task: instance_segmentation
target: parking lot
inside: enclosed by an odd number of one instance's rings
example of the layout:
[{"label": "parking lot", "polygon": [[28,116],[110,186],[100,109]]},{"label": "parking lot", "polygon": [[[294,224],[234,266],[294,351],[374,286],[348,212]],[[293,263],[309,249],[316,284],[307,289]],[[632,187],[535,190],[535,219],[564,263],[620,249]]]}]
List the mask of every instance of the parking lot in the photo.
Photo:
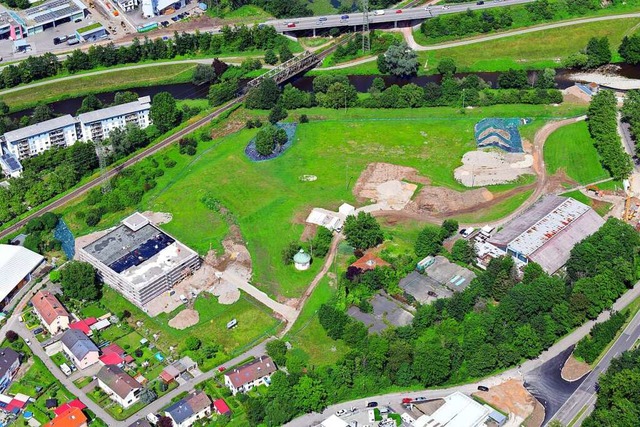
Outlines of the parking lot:
[{"label": "parking lot", "polygon": [[465,268],[451,262],[446,258],[442,256],[436,256],[433,264],[425,269],[425,272],[430,278],[454,291],[463,291],[476,276],[473,272]]},{"label": "parking lot", "polygon": [[453,295],[453,291],[442,285],[434,279],[426,275],[421,274],[416,271],[414,271],[401,280],[399,284],[400,288],[413,297],[422,304],[428,304],[440,298],[448,298]]}]

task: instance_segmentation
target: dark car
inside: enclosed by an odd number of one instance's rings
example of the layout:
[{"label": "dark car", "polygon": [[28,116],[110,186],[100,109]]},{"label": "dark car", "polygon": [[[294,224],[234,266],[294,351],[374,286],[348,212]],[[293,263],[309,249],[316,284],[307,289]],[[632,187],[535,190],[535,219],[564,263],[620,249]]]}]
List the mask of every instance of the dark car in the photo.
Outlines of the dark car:
[{"label": "dark car", "polygon": [[478,5],[483,5],[484,3],[484,1],[482,0],[480,0],[475,3]]},{"label": "dark car", "polygon": [[367,402],[367,403],[366,407],[371,408],[377,407],[378,405],[378,403],[376,402]]},{"label": "dark car", "polygon": [[45,330],[41,327],[39,327],[37,328],[33,331],[34,336],[35,335],[41,334],[41,333]]},{"label": "dark car", "polygon": [[172,21],[177,22],[179,19],[179,17],[177,16],[175,16],[171,18]]},{"label": "dark car", "polygon": [[480,385],[476,388],[480,391],[487,392],[489,391],[489,388],[485,386]]},{"label": "dark car", "polygon": [[347,20],[349,19],[349,15],[345,15],[347,14],[343,15],[342,15],[340,19],[343,20]]},{"label": "dark car", "polygon": [[161,25],[164,27],[166,27],[170,25],[169,21],[162,21]]},{"label": "dark car", "polygon": [[320,17],[319,16],[318,21],[322,22],[327,21],[327,17]]}]

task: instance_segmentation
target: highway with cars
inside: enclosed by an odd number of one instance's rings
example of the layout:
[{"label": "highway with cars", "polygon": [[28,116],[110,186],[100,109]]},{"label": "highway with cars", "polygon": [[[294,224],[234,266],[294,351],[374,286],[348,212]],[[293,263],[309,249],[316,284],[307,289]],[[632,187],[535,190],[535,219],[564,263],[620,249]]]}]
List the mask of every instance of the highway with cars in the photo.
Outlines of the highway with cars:
[{"label": "highway with cars", "polygon": [[[404,9],[396,9],[376,10],[368,11],[369,25],[425,20],[439,15],[463,12],[467,10],[478,10],[529,3],[535,0],[481,0],[476,2],[450,4],[448,5],[426,6]],[[263,24],[274,26],[278,32],[290,32],[338,27],[363,26],[363,13],[357,13],[341,14],[316,17],[293,18],[267,21]]]}]

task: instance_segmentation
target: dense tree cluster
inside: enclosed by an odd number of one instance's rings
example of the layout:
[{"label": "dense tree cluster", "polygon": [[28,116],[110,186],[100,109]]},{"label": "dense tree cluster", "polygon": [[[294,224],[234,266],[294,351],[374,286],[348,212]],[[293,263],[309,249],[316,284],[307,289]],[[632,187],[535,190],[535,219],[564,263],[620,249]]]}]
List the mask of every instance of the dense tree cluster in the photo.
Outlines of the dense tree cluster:
[{"label": "dense tree cluster", "polygon": [[430,19],[425,20],[421,25],[421,30],[424,35],[430,38],[434,38],[454,36],[458,37],[463,36],[480,33],[486,33],[511,27],[513,20],[510,8],[501,8],[497,9],[489,9],[481,11],[476,11],[468,10],[464,13],[460,13],[447,15],[438,15]]},{"label": "dense tree cluster", "polygon": [[278,151],[288,140],[285,130],[274,125],[263,126],[258,132],[255,139],[256,150],[261,156],[270,156],[274,151]]},{"label": "dense tree cluster", "polygon": [[93,143],[79,143],[67,148],[54,148],[44,152],[36,157],[26,159],[22,162],[24,169],[21,178],[11,178],[11,184],[8,188],[0,187],[0,223],[5,223],[34,207],[67,190],[79,182],[81,178],[89,175],[99,165]]},{"label": "dense tree cluster", "polygon": [[581,424],[585,427],[615,426],[624,427],[637,426],[640,412],[640,395],[638,391],[640,387],[640,348],[630,351],[625,352],[618,358],[614,359],[606,372],[598,380],[599,387],[595,409]]},{"label": "dense tree cluster", "polygon": [[[280,374],[277,388],[270,387],[266,397],[248,400],[245,407],[257,409],[251,418],[251,424],[280,425],[313,406],[316,411],[332,403],[377,393],[392,386],[435,386],[477,378],[537,356],[559,338],[594,314],[588,311],[593,289],[580,283],[595,278],[599,288],[606,289],[605,276],[609,276],[622,285],[620,290],[616,285],[612,299],[634,283],[635,272],[629,265],[634,265],[640,245],[640,238],[632,227],[612,218],[596,234],[577,245],[571,254],[566,281],[556,276],[549,276],[536,264],[531,263],[525,269],[522,279],[516,274],[513,260],[508,257],[493,260],[468,288],[448,299],[440,299],[429,305],[419,306],[412,324],[369,335],[365,325],[344,313],[347,306],[357,304],[364,311],[368,311],[363,298],[383,289],[390,293],[398,292],[393,286],[401,275],[396,271],[406,268],[404,275],[414,266],[415,259],[392,263],[393,267],[371,270],[352,278],[341,277],[337,299],[319,308],[318,319],[330,338],[344,341],[352,349],[334,365],[321,367],[304,366],[303,352],[299,349],[290,350],[284,354],[288,369],[293,359],[298,373],[291,375]],[[293,392],[303,386],[308,394],[315,397],[310,400]],[[447,227],[439,233],[451,233],[452,225]],[[302,354],[291,358],[293,350]],[[298,371],[301,362],[306,369]]]},{"label": "dense tree cluster", "polygon": [[346,218],[344,225],[344,232],[347,242],[353,247],[358,250],[365,250],[382,243],[384,236],[379,224],[371,214],[362,211],[355,215],[351,215]]},{"label": "dense tree cluster", "polygon": [[607,321],[594,325],[590,332],[589,336],[585,337],[578,342],[574,351],[574,355],[582,359],[587,363],[591,364],[596,360],[609,343],[613,340],[620,329],[624,324],[628,316],[628,312],[619,312],[613,314]]},{"label": "dense tree cluster", "polygon": [[612,54],[609,45],[609,41],[607,37],[596,38],[592,36],[584,50],[572,54],[567,57],[563,64],[564,66],[569,68],[590,69],[596,68],[611,62]]},{"label": "dense tree cluster", "polygon": [[640,146],[637,144],[640,139],[640,90],[634,90],[627,92],[622,109],[622,119],[630,125],[630,132],[633,137],[636,144],[636,153],[640,152]]},{"label": "dense tree cluster", "polygon": [[[347,61],[354,58],[360,54],[362,54],[362,35],[359,33],[354,36],[345,44],[339,45],[336,49],[331,58],[333,63],[338,63]],[[370,33],[369,39],[370,41],[370,54],[376,54],[385,52],[392,44],[396,43],[395,37],[391,34],[375,30]]]},{"label": "dense tree cluster", "polygon": [[631,36],[625,36],[622,41],[618,51],[623,60],[627,63],[634,65],[640,64],[640,35],[635,34]]},{"label": "dense tree cluster", "polygon": [[282,260],[285,265],[290,265],[293,261],[293,257],[302,249],[313,257],[318,257],[322,258],[326,256],[330,249],[333,237],[333,233],[328,229],[324,227],[318,227],[314,238],[306,242],[301,242],[297,241],[291,242],[282,251]]},{"label": "dense tree cluster", "polygon": [[408,77],[416,74],[419,66],[417,53],[404,42],[391,44],[385,53],[380,55],[377,62],[379,71],[384,74],[390,74],[399,77]]},{"label": "dense tree cluster", "polygon": [[593,97],[588,110],[588,126],[591,136],[594,140],[596,148],[600,156],[602,164],[611,174],[616,179],[623,179],[628,177],[632,170],[631,160],[623,149],[617,129],[617,103],[615,95],[612,91],[603,90]]},{"label": "dense tree cluster", "polygon": [[47,251],[54,250],[60,250],[61,246],[61,242],[55,238],[53,232],[58,222],[58,216],[50,211],[41,216],[33,219],[28,222],[24,228],[24,232],[28,234],[24,242],[25,247],[35,252],[43,254]]},{"label": "dense tree cluster", "polygon": [[67,298],[86,301],[95,301],[99,299],[101,292],[102,283],[98,279],[94,267],[89,263],[77,261],[69,261],[61,271],[61,283],[63,295]]}]

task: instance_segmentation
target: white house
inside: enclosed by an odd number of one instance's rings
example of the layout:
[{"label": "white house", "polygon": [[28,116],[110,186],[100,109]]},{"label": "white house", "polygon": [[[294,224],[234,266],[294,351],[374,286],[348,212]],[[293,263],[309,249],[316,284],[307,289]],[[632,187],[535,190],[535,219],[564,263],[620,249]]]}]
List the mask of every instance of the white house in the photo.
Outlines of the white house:
[{"label": "white house", "polygon": [[172,419],[174,427],[191,427],[197,420],[210,417],[211,416],[212,410],[212,402],[204,391],[196,391],[194,390],[184,398],[167,408],[165,412],[166,416]]},{"label": "white house", "polygon": [[260,358],[225,373],[225,384],[235,396],[238,392],[244,393],[259,385],[269,385],[271,375],[278,369],[270,357],[262,356]]},{"label": "white house", "polygon": [[19,129],[7,132],[0,138],[0,143],[3,147],[3,151],[10,153],[19,160],[31,157],[39,154],[53,147],[66,147],[74,144],[80,137],[79,133],[80,131],[79,122],[68,114],[63,116],[59,117]]},{"label": "white house", "polygon": [[123,128],[129,123],[133,123],[142,129],[148,127],[151,123],[149,115],[150,111],[151,101],[150,96],[141,97],[136,101],[85,113],[79,114],[78,119],[81,125],[83,138],[85,140],[100,141],[108,137],[110,132],[115,129]]},{"label": "white house", "polygon": [[42,289],[41,291],[37,292],[31,300],[32,305],[36,314],[48,331],[53,335],[65,330],[68,329],[70,316],[68,312],[56,297],[50,292]]},{"label": "white house", "polygon": [[136,403],[140,398],[140,394],[143,387],[140,383],[125,372],[119,367],[115,365],[105,365],[100,369],[96,375],[99,387],[109,395],[111,399],[115,401],[125,409]]}]

